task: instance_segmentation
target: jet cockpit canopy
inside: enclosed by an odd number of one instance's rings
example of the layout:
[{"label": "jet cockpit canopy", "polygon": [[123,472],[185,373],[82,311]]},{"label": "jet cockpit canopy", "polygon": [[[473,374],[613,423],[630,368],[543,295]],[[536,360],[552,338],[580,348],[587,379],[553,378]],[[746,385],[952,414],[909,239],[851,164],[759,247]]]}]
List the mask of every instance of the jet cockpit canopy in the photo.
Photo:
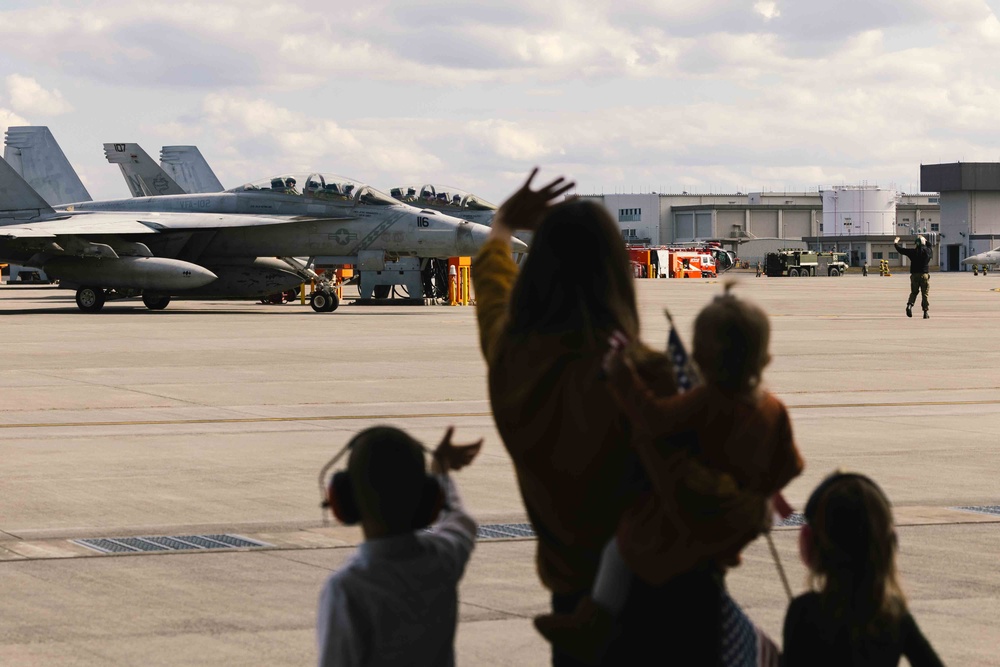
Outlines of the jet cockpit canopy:
[{"label": "jet cockpit canopy", "polygon": [[300,172],[280,175],[248,183],[232,189],[227,192],[240,193],[280,194],[326,201],[353,203],[379,206],[394,205],[398,202],[379,190],[358,181],[333,174]]},{"label": "jet cockpit canopy", "polygon": [[478,196],[459,189],[448,186],[427,184],[421,186],[409,185],[391,188],[390,194],[395,200],[415,206],[424,207],[440,208],[453,211],[461,210],[468,211],[497,211],[497,206]]}]

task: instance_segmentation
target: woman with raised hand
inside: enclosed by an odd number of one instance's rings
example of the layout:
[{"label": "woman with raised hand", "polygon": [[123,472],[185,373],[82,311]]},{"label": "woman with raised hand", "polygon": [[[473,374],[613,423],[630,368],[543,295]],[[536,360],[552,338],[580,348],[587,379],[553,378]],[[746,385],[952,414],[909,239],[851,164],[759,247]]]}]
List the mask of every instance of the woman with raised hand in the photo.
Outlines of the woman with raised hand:
[{"label": "woman with raised hand", "polygon": [[[666,396],[677,392],[671,361],[638,341],[639,326],[634,285],[628,255],[618,227],[601,205],[579,198],[553,203],[574,186],[561,177],[536,190],[531,188],[536,168],[522,187],[501,205],[493,221],[491,237],[472,264],[481,347],[489,369],[489,395],[498,431],[514,464],[521,496],[538,537],[537,566],[542,584],[552,592],[552,612],[570,613],[592,586],[605,542],[613,535],[623,512],[646,511],[640,498],[649,491],[641,467],[631,448],[632,428],[601,371],[612,333],[621,331],[630,342],[624,353],[653,393]],[[604,659],[607,664],[619,664],[653,645],[666,657],[665,637],[684,637],[687,650],[693,644],[718,661],[719,588],[712,578],[698,574],[674,585],[670,599],[685,598],[686,609],[668,619],[659,616],[659,591],[634,585],[629,599],[644,601],[643,613],[624,612],[622,640],[614,643]],[[764,498],[752,498],[761,511],[746,512],[744,496],[718,510],[733,513],[734,530],[753,530],[763,514]],[[510,239],[515,230],[533,231],[533,241],[519,272],[511,257]],[[679,479],[700,465],[679,448],[671,461]],[[553,665],[578,664],[554,650]],[[660,628],[656,637],[647,636],[653,627]]]}]

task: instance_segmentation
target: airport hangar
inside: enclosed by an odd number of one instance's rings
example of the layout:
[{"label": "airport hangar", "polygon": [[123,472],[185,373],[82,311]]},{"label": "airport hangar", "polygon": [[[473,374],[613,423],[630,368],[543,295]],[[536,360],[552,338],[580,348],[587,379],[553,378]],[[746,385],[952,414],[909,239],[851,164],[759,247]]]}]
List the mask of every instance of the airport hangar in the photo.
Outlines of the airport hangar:
[{"label": "airport hangar", "polygon": [[935,247],[934,264],[944,271],[966,271],[972,268],[961,263],[964,258],[995,248],[1000,237],[1000,163],[950,163],[921,166],[921,194],[906,194],[871,186],[843,186],[812,192],[773,192],[722,194],[611,194],[583,196],[603,204],[619,224],[626,243],[641,245],[673,245],[715,239],[736,252],[739,259],[756,263],[768,252],[785,247],[808,247],[816,250],[847,252],[852,267],[887,259],[891,268],[906,264],[892,246],[896,235],[909,242],[918,234],[925,235]]}]

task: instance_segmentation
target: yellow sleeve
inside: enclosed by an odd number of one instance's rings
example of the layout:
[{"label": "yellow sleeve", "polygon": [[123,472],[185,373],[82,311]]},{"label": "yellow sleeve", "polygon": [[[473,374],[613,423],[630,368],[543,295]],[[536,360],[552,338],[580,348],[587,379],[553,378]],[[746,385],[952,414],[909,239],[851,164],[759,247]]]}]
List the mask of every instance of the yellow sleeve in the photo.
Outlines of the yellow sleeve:
[{"label": "yellow sleeve", "polygon": [[480,250],[472,264],[472,276],[476,299],[476,313],[479,327],[481,348],[487,361],[492,358],[493,349],[498,340],[505,321],[512,288],[517,275],[517,267],[512,258],[510,244],[502,239],[489,239]]}]

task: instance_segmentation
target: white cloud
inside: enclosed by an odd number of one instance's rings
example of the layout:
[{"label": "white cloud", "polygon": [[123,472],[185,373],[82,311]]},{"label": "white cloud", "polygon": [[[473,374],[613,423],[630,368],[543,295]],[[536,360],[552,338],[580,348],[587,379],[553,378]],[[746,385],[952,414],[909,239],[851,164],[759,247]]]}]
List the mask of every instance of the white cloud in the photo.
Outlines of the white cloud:
[{"label": "white cloud", "polygon": [[753,9],[760,14],[765,20],[770,20],[779,16],[781,13],[777,6],[777,2],[762,0],[763,1],[756,2]]},{"label": "white cloud", "polygon": [[483,121],[474,121],[466,124],[463,129],[466,136],[471,139],[478,142],[500,157],[515,161],[528,162],[540,160],[550,155],[551,149],[546,146],[539,135],[523,128],[518,123],[502,120],[491,119]]},{"label": "white cloud", "polygon": [[73,107],[66,101],[58,90],[45,90],[35,79],[16,74],[6,76],[6,84],[11,106],[16,110],[25,113],[47,116],[53,116],[71,112]]},{"label": "white cloud", "polygon": [[[996,17],[983,0],[844,0],[840,3],[817,0],[622,0],[615,4],[580,5],[570,0],[508,0],[471,4],[437,0],[413,5],[385,0],[375,0],[348,12],[318,13],[313,6],[257,0],[139,5],[118,0],[103,0],[54,9],[46,7],[0,11],[0,51],[42,62],[66,72],[107,82],[191,88],[266,87],[277,89],[299,89],[328,84],[332,80],[369,79],[410,83],[419,80],[430,88],[479,82],[504,83],[558,82],[582,78],[685,76],[706,41],[733,42],[736,54],[746,52],[738,43],[760,43],[742,69],[752,71],[764,68],[771,60],[836,54],[860,34],[918,27],[938,31],[943,26],[974,25],[983,36],[997,35]],[[715,57],[695,69],[698,75],[730,76],[729,59]],[[678,62],[681,49],[691,56]]]},{"label": "white cloud", "polygon": [[8,109],[0,107],[0,128],[4,128],[12,126],[20,126],[29,125],[28,120]]},{"label": "white cloud", "polygon": [[[376,0],[330,16],[305,5],[253,0],[141,7],[118,0],[0,12],[0,55],[30,63],[34,69],[10,68],[53,86],[84,80],[95,92],[86,103],[73,93],[82,126],[98,122],[119,137],[129,132],[171,143],[199,143],[228,186],[283,170],[312,168],[344,172],[384,187],[412,180],[443,181],[497,199],[513,188],[535,162],[568,172],[583,184],[620,190],[640,186],[721,189],[817,184],[824,181],[914,182],[920,162],[1000,155],[1000,133],[992,119],[1000,100],[1000,73],[993,66],[1000,41],[1000,22],[984,0],[844,0],[839,5],[815,0],[627,0],[584,7],[571,0],[459,3],[449,0],[408,3]],[[108,92],[127,92],[144,114],[104,120]]]},{"label": "white cloud", "polygon": [[[348,127],[327,118],[292,110],[261,98],[250,99],[237,95],[214,93],[205,96],[199,121],[184,134],[205,137],[202,147],[204,155],[223,154],[220,172],[227,172],[231,185],[283,171],[310,170],[333,171],[345,176],[371,179],[371,174],[381,175],[387,183],[391,175],[397,179],[423,171],[440,169],[440,160],[423,149],[415,137],[428,135],[413,131],[420,123],[381,122],[374,125],[361,123]],[[180,124],[172,123],[166,129],[177,133]]]}]

